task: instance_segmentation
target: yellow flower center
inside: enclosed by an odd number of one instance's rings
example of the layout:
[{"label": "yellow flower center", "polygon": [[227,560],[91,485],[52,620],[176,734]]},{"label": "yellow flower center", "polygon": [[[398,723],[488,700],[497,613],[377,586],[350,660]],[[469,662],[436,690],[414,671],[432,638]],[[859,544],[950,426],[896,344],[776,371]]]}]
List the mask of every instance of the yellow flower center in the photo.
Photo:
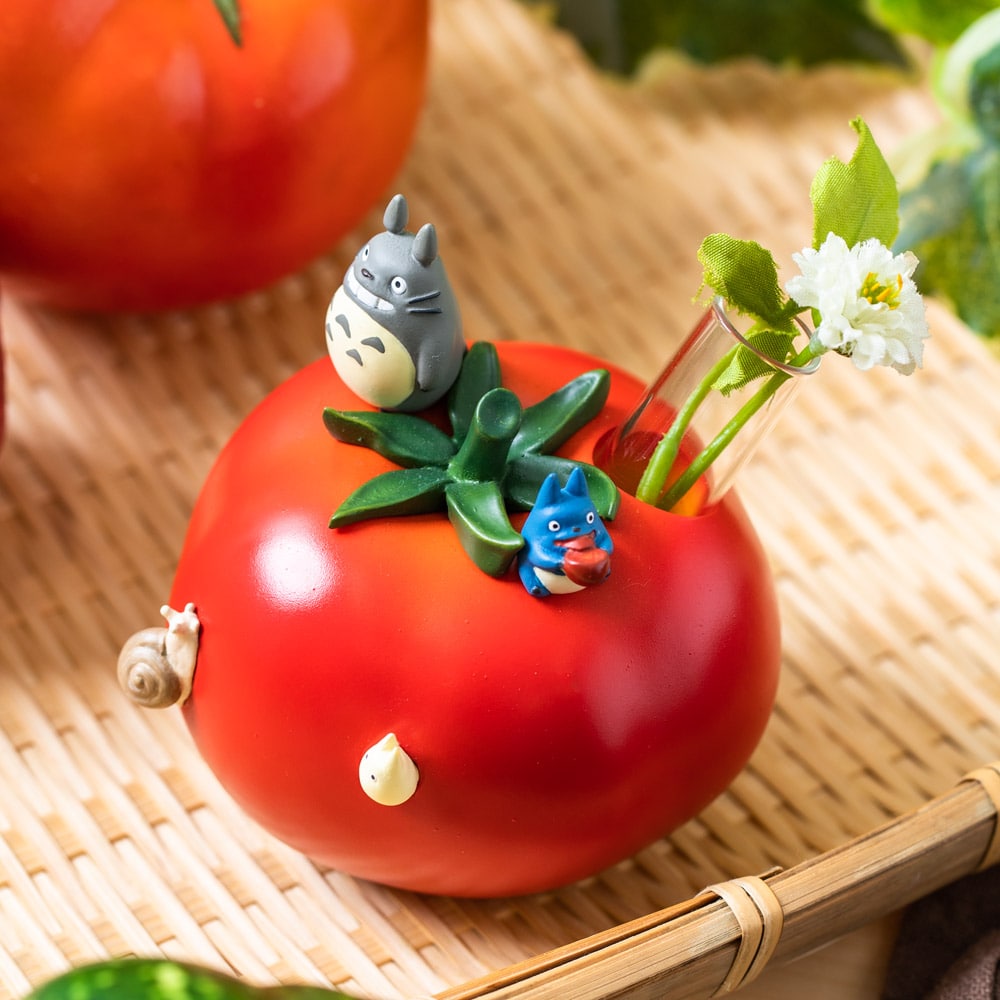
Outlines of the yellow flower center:
[{"label": "yellow flower center", "polygon": [[903,278],[902,274],[897,275],[895,283],[882,284],[875,272],[869,272],[865,278],[859,294],[873,304],[884,303],[891,309],[899,308],[900,303],[900,293],[903,286]]}]

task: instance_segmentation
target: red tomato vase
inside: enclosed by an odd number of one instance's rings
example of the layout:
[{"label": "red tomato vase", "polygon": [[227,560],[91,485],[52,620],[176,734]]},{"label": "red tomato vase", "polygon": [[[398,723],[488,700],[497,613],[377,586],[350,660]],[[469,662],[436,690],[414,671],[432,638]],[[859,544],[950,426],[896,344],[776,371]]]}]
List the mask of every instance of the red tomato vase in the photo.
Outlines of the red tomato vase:
[{"label": "red tomato vase", "polygon": [[[196,670],[183,713],[201,754],[227,790],[261,826],[318,862],[366,879],[421,892],[480,897],[520,894],[568,884],[628,857],[692,817],[723,791],[746,763],[765,728],[775,697],[780,658],[779,617],[768,563],[747,516],[732,491],[693,517],[664,512],[623,493],[617,516],[607,524],[615,545],[609,579],[580,593],[541,599],[529,596],[513,572],[499,579],[483,574],[465,554],[445,513],[388,518],[330,529],[330,513],[356,486],[393,465],[374,452],[333,440],[320,419],[324,407],[358,409],[358,402],[325,358],[296,374],[261,403],[224,447],[196,503],[170,598],[172,608],[196,607],[200,628]],[[608,365],[569,349],[503,342],[497,346],[504,384],[528,407],[585,370]],[[362,755],[391,733],[414,765],[415,791],[398,805],[381,805],[366,794],[358,775]],[[611,367],[610,395],[599,415],[570,438],[557,454],[590,464],[598,446],[625,419],[643,388],[632,376]]]}]

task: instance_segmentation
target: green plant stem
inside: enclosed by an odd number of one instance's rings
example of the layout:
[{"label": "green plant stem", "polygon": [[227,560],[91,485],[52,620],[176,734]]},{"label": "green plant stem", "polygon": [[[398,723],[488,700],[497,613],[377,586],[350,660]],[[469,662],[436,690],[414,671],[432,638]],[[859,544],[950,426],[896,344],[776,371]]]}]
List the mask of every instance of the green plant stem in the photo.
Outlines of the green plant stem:
[{"label": "green plant stem", "polygon": [[727,423],[711,442],[701,451],[685,470],[664,493],[658,505],[669,511],[687,492],[721,454],[751,417],[773,396],[779,386],[791,376],[783,372],[777,372],[769,378],[765,385],[754,394]]},{"label": "green plant stem", "polygon": [[[772,398],[779,387],[792,376],[788,373],[779,370],[769,377],[765,383],[733,416],[716,436],[695,458],[685,470],[663,494],[657,505],[666,510],[671,510],[723,452],[747,422]],[[816,352],[810,342],[790,363],[793,367],[803,367],[823,351]],[[715,378],[710,372],[698,390],[707,382],[711,385]],[[708,394],[702,393],[701,400]]]},{"label": "green plant stem", "polygon": [[640,501],[654,506],[658,505],[670,472],[676,460],[682,440],[698,408],[707,396],[718,378],[729,366],[738,347],[734,347],[723,356],[709,371],[676,414],[669,428],[657,444],[637,487],[636,496]]}]

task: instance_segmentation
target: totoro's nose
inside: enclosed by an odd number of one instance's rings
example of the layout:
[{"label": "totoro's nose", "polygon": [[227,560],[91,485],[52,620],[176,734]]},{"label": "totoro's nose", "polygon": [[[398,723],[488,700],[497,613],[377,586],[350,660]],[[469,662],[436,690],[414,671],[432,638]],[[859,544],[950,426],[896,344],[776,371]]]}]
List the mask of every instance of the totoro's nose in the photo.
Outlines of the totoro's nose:
[{"label": "totoro's nose", "polygon": [[373,280],[375,275],[366,268],[361,268],[361,274],[365,279],[369,280]]}]

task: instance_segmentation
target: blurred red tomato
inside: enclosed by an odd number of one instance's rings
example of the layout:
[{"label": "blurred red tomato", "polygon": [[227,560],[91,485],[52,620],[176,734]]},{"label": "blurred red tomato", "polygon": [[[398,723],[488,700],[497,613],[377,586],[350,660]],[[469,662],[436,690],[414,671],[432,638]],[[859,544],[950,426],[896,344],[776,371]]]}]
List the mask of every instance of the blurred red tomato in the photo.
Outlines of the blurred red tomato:
[{"label": "blurred red tomato", "polygon": [[5,0],[0,6],[0,276],[7,292],[63,307],[103,310],[169,308],[227,297],[260,287],[306,264],[334,244],[383,194],[409,147],[424,92],[430,0],[375,4],[368,0],[241,0],[243,47],[234,44],[211,0]]},{"label": "blurred red tomato", "polygon": [[3,348],[2,339],[2,329],[0,329],[0,446],[3,442],[5,433],[5,423],[6,407],[5,392],[6,384],[5,380]]}]

